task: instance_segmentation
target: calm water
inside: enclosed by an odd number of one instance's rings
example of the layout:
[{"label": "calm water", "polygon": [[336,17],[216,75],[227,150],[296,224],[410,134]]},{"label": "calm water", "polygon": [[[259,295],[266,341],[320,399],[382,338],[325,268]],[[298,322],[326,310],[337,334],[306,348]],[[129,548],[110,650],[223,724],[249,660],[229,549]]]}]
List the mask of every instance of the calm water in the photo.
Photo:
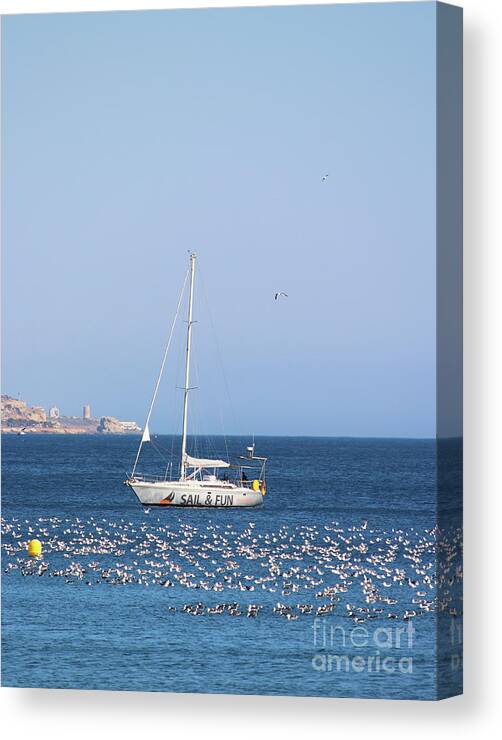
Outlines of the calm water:
[{"label": "calm water", "polygon": [[[2,511],[3,548],[2,607],[2,679],[3,685],[165,691],[377,697],[429,699],[461,690],[459,666],[462,576],[459,495],[460,443],[446,443],[444,450],[441,532],[436,531],[437,448],[433,440],[366,440],[311,438],[256,438],[256,451],[269,457],[268,491],[262,508],[249,510],[155,509],[146,512],[122,483],[136,451],[136,437],[3,436]],[[26,559],[26,540],[38,535],[45,545],[41,561]],[[248,439],[228,439],[231,453],[242,454]],[[440,675],[433,655],[436,629],[441,642]],[[145,466],[163,465],[151,448]],[[173,439],[158,438],[159,447],[170,451]],[[259,607],[257,617],[246,617],[250,604]],[[207,613],[218,604],[224,604],[222,613]],[[328,612],[316,617],[319,607]]]}]

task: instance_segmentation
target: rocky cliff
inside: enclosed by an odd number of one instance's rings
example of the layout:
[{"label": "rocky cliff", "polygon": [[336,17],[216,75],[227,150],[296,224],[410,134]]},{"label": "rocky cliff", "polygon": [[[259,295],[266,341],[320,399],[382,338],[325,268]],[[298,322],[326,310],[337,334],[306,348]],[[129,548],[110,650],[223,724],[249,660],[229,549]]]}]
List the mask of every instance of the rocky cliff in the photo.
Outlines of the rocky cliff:
[{"label": "rocky cliff", "polygon": [[32,425],[46,422],[47,418],[45,410],[41,407],[35,406],[31,407],[27,405],[25,401],[16,399],[6,395],[1,395],[1,409],[2,419],[4,423],[14,423],[23,422]]},{"label": "rocky cliff", "polygon": [[113,417],[109,416],[103,416],[100,421],[96,431],[99,433],[115,434],[120,433],[124,433],[125,430],[120,421]]}]

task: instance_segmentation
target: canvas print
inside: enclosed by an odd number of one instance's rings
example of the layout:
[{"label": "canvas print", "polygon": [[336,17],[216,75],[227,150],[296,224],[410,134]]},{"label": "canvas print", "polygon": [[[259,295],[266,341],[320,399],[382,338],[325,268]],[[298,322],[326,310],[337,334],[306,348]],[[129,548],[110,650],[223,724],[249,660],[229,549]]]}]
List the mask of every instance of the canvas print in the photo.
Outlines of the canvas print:
[{"label": "canvas print", "polygon": [[462,692],[462,11],[438,2],[415,2],[164,11],[17,15],[2,17],[2,685],[25,687],[436,700]]}]

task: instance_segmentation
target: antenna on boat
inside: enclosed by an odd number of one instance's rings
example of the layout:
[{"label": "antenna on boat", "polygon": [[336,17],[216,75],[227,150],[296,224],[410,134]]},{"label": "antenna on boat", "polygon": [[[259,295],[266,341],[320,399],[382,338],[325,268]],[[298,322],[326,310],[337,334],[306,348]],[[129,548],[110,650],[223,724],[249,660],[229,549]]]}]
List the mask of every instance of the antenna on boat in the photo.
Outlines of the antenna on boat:
[{"label": "antenna on boat", "polygon": [[190,360],[192,329],[193,295],[194,283],[196,254],[190,251],[190,287],[188,303],[188,318],[186,354],[185,377],[183,415],[182,438],[181,452],[180,475],[180,480],[185,480],[187,427],[188,417],[188,403],[190,371]]},{"label": "antenna on boat", "polygon": [[246,457],[249,459],[253,459],[254,455],[255,447],[254,433],[252,436],[252,444],[246,447]]}]

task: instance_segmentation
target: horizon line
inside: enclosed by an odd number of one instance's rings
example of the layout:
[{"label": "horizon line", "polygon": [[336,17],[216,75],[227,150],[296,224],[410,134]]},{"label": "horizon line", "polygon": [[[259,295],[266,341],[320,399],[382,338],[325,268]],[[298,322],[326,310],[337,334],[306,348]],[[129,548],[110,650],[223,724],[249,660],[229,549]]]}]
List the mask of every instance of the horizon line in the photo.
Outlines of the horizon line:
[{"label": "horizon line", "polygon": [[[226,439],[231,438],[280,438],[303,439],[335,439],[358,440],[396,440],[427,441],[450,440],[463,440],[463,434],[443,436],[377,435],[350,435],[342,434],[338,435],[320,434],[275,434],[269,433],[249,434],[239,433],[225,434],[219,433],[209,433],[202,435],[188,434],[188,438],[196,437],[200,438],[209,437]],[[91,432],[71,433],[43,432],[45,433],[27,431],[26,436],[57,437],[72,437],[89,436],[106,438],[113,437],[131,437],[140,438],[142,433],[138,432],[107,433]],[[182,437],[180,432],[151,432],[151,436],[167,436]],[[1,435],[17,436],[13,433],[0,429]]]}]

